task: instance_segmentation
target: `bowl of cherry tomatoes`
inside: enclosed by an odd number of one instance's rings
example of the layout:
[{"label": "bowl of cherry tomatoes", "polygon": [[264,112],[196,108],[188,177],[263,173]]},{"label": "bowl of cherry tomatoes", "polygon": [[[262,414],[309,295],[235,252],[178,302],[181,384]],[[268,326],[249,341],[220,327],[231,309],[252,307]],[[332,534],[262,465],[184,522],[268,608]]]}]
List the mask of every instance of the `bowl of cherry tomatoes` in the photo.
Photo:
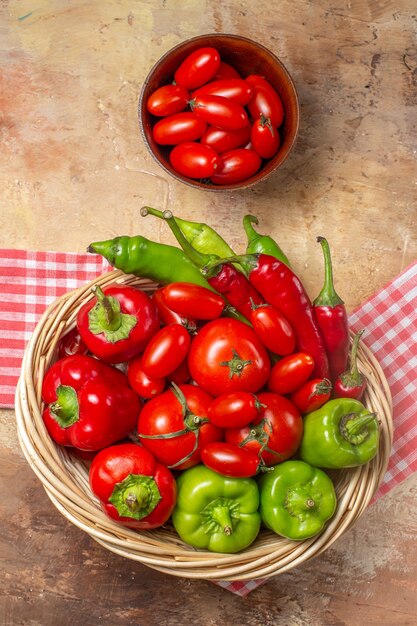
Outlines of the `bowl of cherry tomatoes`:
[{"label": "bowl of cherry tomatoes", "polygon": [[294,146],[298,132],[300,115],[297,93],[293,80],[280,59],[262,45],[247,38],[229,34],[208,34],[186,40],[165,53],[153,67],[144,81],[140,94],[138,112],[141,135],[150,153],[163,169],[176,179],[193,187],[209,190],[231,190],[247,188],[263,180],[283,164]]}]

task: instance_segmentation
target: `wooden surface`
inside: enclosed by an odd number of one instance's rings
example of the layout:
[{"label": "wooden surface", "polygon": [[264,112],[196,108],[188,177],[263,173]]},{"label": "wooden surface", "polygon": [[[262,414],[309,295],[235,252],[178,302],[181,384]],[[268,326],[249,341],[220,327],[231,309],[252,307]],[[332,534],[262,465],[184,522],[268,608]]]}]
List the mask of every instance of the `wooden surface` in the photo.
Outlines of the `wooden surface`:
[{"label": "wooden surface", "polygon": [[[0,2],[0,123],[1,247],[83,252],[91,240],[138,233],[163,242],[172,242],[167,229],[153,218],[141,218],[138,211],[143,204],[175,210],[181,217],[206,221],[217,228],[238,252],[244,249],[241,220],[248,211],[259,216],[261,230],[272,234],[286,250],[312,297],[318,293],[322,278],[322,256],[315,236],[326,236],[332,247],[337,287],[350,311],[417,258],[416,94],[417,64],[415,1],[395,0],[335,2],[330,0],[234,1],[168,0],[87,2],[58,0],[46,2]],[[416,624],[416,481],[414,476],[370,507],[359,523],[321,557],[273,580],[242,599],[205,581],[192,582],[163,575],[141,565],[112,555],[66,521],[50,502],[19,450],[12,411],[0,411],[1,540],[0,622],[6,625],[113,624],[290,625],[299,626],[376,624],[405,626]],[[294,78],[301,104],[301,126],[297,146],[280,171],[258,186],[244,192],[224,193],[197,191],[168,178],[147,153],[138,132],[136,109],[141,85],[149,69],[162,53],[186,38],[207,32],[230,32],[255,38],[280,57]]]}]

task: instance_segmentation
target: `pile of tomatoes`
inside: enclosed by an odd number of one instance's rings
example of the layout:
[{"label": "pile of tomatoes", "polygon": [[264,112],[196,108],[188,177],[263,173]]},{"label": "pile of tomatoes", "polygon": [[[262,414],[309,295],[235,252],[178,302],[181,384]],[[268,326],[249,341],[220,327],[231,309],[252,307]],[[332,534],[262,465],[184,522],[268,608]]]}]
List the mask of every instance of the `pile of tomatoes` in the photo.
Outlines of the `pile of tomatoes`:
[{"label": "pile of tomatoes", "polygon": [[156,143],[170,148],[169,159],[172,166],[177,173],[192,179],[198,179],[217,185],[227,185],[244,181],[258,172],[264,160],[272,158],[279,150],[281,142],[280,132],[285,114],[282,102],[274,87],[262,76],[254,74],[242,78],[235,68],[221,60],[219,52],[215,48],[205,47],[192,52],[175,71],[172,84],[163,85],[150,95],[147,102],[148,111],[159,120],[153,126],[153,137]]}]

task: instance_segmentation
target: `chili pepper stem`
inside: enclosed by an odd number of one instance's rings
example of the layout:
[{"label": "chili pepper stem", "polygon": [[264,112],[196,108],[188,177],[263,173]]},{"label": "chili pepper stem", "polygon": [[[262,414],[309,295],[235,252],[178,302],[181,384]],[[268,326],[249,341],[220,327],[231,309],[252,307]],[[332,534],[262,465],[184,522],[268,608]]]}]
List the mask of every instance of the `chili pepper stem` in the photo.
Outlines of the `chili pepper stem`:
[{"label": "chili pepper stem", "polygon": [[235,255],[225,258],[221,259],[217,259],[210,261],[204,265],[201,269],[202,275],[212,275],[212,271],[222,265],[228,263],[237,263],[243,268],[246,273],[250,273],[250,272],[256,265],[258,261],[259,254],[248,254],[246,255]]},{"label": "chili pepper stem", "polygon": [[329,306],[334,307],[340,304],[344,304],[343,300],[340,297],[335,290],[333,276],[333,272],[330,248],[327,240],[323,236],[318,236],[317,240],[321,245],[323,251],[325,267],[325,273],[324,284],[322,289],[317,297],[314,301],[314,306]]}]

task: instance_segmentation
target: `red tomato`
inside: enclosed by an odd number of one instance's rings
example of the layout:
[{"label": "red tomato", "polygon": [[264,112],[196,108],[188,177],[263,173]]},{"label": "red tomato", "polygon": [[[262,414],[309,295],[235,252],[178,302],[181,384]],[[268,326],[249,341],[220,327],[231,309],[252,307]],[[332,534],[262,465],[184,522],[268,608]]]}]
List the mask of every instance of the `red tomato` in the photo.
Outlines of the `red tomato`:
[{"label": "red tomato", "polygon": [[264,406],[259,415],[250,425],[240,429],[226,429],[225,434],[226,441],[243,447],[259,455],[267,466],[275,465],[289,459],[296,451],[300,445],[303,433],[303,420],[297,407],[288,399],[275,393],[263,392],[258,395],[258,399]]},{"label": "red tomato", "polygon": [[210,124],[226,130],[236,130],[245,127],[248,123],[248,117],[243,107],[237,102],[220,96],[203,94],[195,97],[191,102],[193,112],[202,120]]},{"label": "red tomato", "polygon": [[213,149],[219,154],[226,152],[245,145],[249,141],[251,133],[251,125],[250,124],[238,130],[226,130],[218,128],[214,126],[209,126],[203,135],[201,136],[200,141],[202,144],[207,145]]},{"label": "red tomato", "polygon": [[291,393],[297,389],[306,382],[313,373],[314,365],[314,360],[309,354],[299,352],[284,357],[272,367],[268,382],[268,389],[279,394],[286,394]]},{"label": "red tomato", "polygon": [[213,80],[219,80],[233,78],[241,78],[240,74],[238,73],[236,69],[229,64],[225,62],[221,61],[218,69],[216,73],[213,78]]},{"label": "red tomato", "polygon": [[219,427],[226,428],[240,428],[247,425],[258,417],[261,407],[260,402],[254,394],[244,391],[238,391],[230,393],[223,394],[214,399],[209,408],[208,416],[211,423]]},{"label": "red tomato", "polygon": [[170,154],[170,162],[173,168],[180,174],[189,178],[198,179],[210,178],[220,165],[220,157],[213,149],[208,146],[195,142],[184,142],[174,147]]},{"label": "red tomato", "polygon": [[150,378],[143,369],[142,364],[142,355],[134,358],[128,362],[127,371],[127,375],[130,386],[133,388],[140,397],[148,399],[162,393],[165,387],[165,378]]},{"label": "red tomato", "polygon": [[168,116],[158,121],[153,128],[153,137],[156,143],[163,145],[177,145],[181,143],[194,141],[200,138],[203,134],[207,127],[206,123],[192,112],[184,112]]},{"label": "red tomato", "polygon": [[58,357],[61,358],[72,355],[77,354],[87,354],[88,350],[87,346],[83,342],[76,326],[63,336],[60,340],[58,346]]},{"label": "red tomato", "polygon": [[185,88],[178,85],[169,84],[160,87],[148,97],[147,105],[148,111],[155,116],[166,116],[178,113],[185,109],[190,98],[190,94]]},{"label": "red tomato", "polygon": [[218,70],[220,63],[220,56],[217,50],[211,47],[204,47],[197,50],[192,53],[183,61],[174,74],[175,83],[184,87],[189,90],[195,89],[212,79]]},{"label": "red tomato", "polygon": [[170,324],[163,327],[154,335],[145,348],[142,358],[142,365],[143,369],[148,376],[152,378],[163,378],[174,371],[180,364],[187,355],[190,344],[190,336],[188,332],[182,325],[176,324]]},{"label": "red tomato", "polygon": [[266,350],[252,329],[246,323],[230,318],[219,318],[204,325],[192,340],[188,357],[188,362],[191,376],[199,386],[215,396],[234,391],[246,391],[255,393],[264,386],[268,378],[270,370],[270,360]]},{"label": "red tomato", "polygon": [[[181,469],[186,469],[200,462],[200,449],[208,443],[221,440],[223,436],[223,431],[206,421],[209,406],[212,400],[211,396],[197,386],[185,384],[178,387],[175,392],[171,389],[148,401],[144,406],[139,416],[138,425],[138,436],[143,446],[152,452],[157,460],[170,468]],[[179,433],[172,438],[172,433]]]},{"label": "red tomato", "polygon": [[301,413],[305,414],[316,410],[325,404],[330,398],[332,387],[330,380],[323,378],[317,378],[315,379],[309,380],[291,394],[290,399],[297,406]]},{"label": "red tomato", "polygon": [[157,308],[160,320],[163,325],[167,325],[173,323],[181,324],[191,332],[195,331],[196,327],[196,321],[190,318],[183,317],[177,313],[167,307],[163,300],[162,295],[163,286],[154,292],[153,296],[152,296]]},{"label": "red tomato", "polygon": [[247,179],[254,175],[259,169],[261,165],[261,160],[255,151],[250,149],[239,148],[221,154],[221,164],[214,175],[211,178],[211,183],[223,185],[233,184]]},{"label": "red tomato", "polygon": [[284,110],[282,102],[277,92],[265,78],[259,75],[250,75],[245,79],[252,85],[254,92],[251,100],[247,105],[250,113],[253,119],[257,120],[261,114],[266,118],[270,119],[273,126],[277,128],[281,126],[284,118]]},{"label": "red tomato", "polygon": [[255,332],[266,347],[274,353],[281,356],[293,354],[296,344],[295,334],[289,322],[280,311],[270,305],[261,305],[251,310],[250,319]]},{"label": "red tomato", "polygon": [[190,376],[187,357],[181,363],[174,371],[167,375],[167,380],[176,384],[179,385],[183,384],[189,381]]},{"label": "red tomato", "polygon": [[253,148],[261,158],[271,158],[278,152],[280,145],[280,136],[277,128],[273,127],[269,119],[264,117],[261,115],[253,124],[251,132],[251,143]]},{"label": "red tomato", "polygon": [[208,467],[214,471],[225,476],[246,478],[256,475],[260,462],[260,457],[255,453],[248,449],[242,448],[237,445],[224,442],[214,442],[206,445],[201,449],[201,461]]},{"label": "red tomato", "polygon": [[196,284],[184,282],[175,282],[169,284],[162,288],[162,297],[166,306],[184,317],[191,317],[200,320],[207,320],[219,318],[225,306],[224,298],[207,288]]},{"label": "red tomato", "polygon": [[191,94],[192,98],[202,95],[215,95],[224,97],[235,101],[244,106],[249,102],[252,96],[253,90],[252,86],[245,80],[238,78],[233,78],[231,79],[224,79],[212,81],[199,88]]}]

